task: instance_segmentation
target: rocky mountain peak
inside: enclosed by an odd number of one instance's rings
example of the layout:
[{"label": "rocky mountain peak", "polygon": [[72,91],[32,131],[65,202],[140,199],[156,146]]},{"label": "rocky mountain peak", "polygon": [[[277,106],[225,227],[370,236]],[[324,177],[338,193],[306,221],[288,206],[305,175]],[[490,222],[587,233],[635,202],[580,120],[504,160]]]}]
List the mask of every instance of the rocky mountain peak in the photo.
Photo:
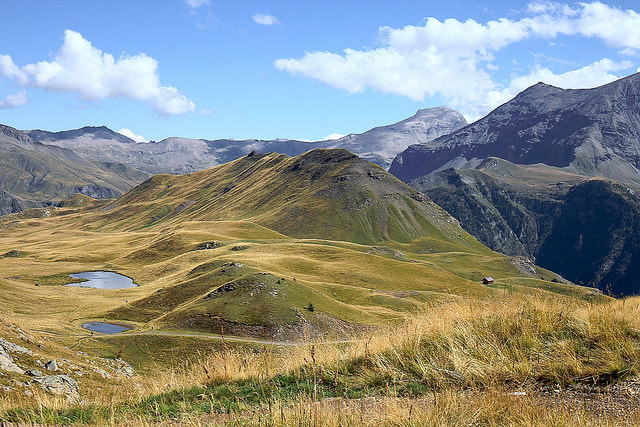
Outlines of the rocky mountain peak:
[{"label": "rocky mountain peak", "polygon": [[442,137],[410,146],[396,157],[390,168],[391,172],[399,178],[407,181],[447,167],[471,166],[490,156],[500,157],[516,164],[544,163],[551,166],[564,167],[572,172],[585,174],[589,176],[602,176],[640,185],[640,74],[635,74],[605,85],[591,89],[563,89],[543,83],[536,84],[474,123]]},{"label": "rocky mountain peak", "polygon": [[34,141],[27,135],[21,131],[10,126],[0,124],[0,132],[3,141],[9,141],[11,140],[18,141],[30,146],[34,144]]}]

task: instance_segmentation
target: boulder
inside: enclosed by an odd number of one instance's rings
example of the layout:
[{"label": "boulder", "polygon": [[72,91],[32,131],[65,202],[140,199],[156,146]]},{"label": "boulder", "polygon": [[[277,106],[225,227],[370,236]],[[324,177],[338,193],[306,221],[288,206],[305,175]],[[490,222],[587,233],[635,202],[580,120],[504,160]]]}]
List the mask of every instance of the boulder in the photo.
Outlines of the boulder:
[{"label": "boulder", "polygon": [[9,372],[13,372],[23,374],[24,370],[22,369],[13,362],[11,355],[7,352],[3,346],[0,346],[0,370]]},{"label": "boulder", "polygon": [[32,352],[30,350],[16,344],[12,343],[1,337],[0,338],[0,347],[4,348],[7,352],[15,353],[32,355]]},{"label": "boulder", "polygon": [[54,371],[58,370],[58,367],[57,362],[54,358],[53,360],[48,361],[44,366],[45,369],[50,371]]},{"label": "boulder", "polygon": [[51,375],[49,376],[43,376],[34,378],[34,382],[38,382],[43,389],[51,393],[59,395],[64,395],[68,401],[77,401],[79,397],[79,387],[76,381],[68,375]]}]

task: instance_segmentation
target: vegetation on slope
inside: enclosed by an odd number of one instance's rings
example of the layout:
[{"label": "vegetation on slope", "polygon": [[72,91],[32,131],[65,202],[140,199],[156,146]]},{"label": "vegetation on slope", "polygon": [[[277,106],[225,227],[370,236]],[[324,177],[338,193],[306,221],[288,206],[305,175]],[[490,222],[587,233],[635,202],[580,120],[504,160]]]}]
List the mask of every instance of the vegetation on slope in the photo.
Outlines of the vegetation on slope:
[{"label": "vegetation on slope", "polygon": [[351,342],[332,344],[311,343],[293,348],[251,350],[227,346],[198,360],[173,381],[179,387],[174,390],[133,399],[123,390],[126,400],[104,405],[89,404],[77,405],[47,402],[36,409],[23,400],[20,404],[1,400],[0,419],[12,422],[66,423],[86,422],[94,424],[110,423],[179,421],[191,424],[220,422],[259,425],[323,424],[338,425],[413,423],[432,425],[486,424],[505,425],[572,425],[633,424],[639,421],[638,402],[640,363],[640,302],[637,298],[596,304],[574,301],[570,303],[553,298],[533,299],[505,293],[500,300],[467,300],[435,307],[430,312],[413,317],[404,324]]},{"label": "vegetation on slope", "polygon": [[84,160],[69,150],[44,145],[34,141],[23,133],[8,126],[0,125],[0,148],[2,155],[0,162],[0,214],[8,214],[27,208],[54,204],[77,193],[81,193],[100,198],[111,198],[119,196],[148,177],[148,174],[120,165],[105,163],[94,163]]},{"label": "vegetation on slope", "polygon": [[292,237],[315,238],[370,244],[393,242],[407,243],[420,238],[433,245],[435,252],[448,245],[449,250],[464,249],[476,252],[487,250],[459,227],[457,221],[423,195],[402,183],[379,167],[365,161],[345,150],[313,150],[295,158],[274,154],[265,155],[254,153],[230,163],[208,170],[182,176],[159,175],[152,178],[120,198],[91,220],[111,230],[131,230],[172,225],[186,221],[244,220],[255,223]]}]

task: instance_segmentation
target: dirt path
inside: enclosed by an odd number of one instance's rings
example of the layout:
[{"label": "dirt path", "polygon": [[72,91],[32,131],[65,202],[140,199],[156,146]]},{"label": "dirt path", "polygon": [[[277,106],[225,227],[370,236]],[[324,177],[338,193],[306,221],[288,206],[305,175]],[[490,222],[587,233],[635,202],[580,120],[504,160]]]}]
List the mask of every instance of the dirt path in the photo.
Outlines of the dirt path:
[{"label": "dirt path", "polygon": [[32,330],[36,332],[63,338],[79,338],[78,342],[70,349],[77,347],[83,340],[90,338],[97,339],[115,337],[140,336],[147,336],[149,335],[200,338],[223,341],[256,344],[287,347],[292,347],[310,345],[338,344],[361,341],[360,339],[352,339],[311,342],[292,342],[268,340],[253,338],[235,336],[195,333],[154,330],[134,332],[126,332],[111,334],[77,335],[61,334],[40,330]]}]

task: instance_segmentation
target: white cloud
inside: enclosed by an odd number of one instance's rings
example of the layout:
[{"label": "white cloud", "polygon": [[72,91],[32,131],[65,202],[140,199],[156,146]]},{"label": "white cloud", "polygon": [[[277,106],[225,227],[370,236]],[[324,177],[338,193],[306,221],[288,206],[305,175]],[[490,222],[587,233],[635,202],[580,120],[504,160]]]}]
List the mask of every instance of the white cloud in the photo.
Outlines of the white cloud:
[{"label": "white cloud", "polygon": [[204,108],[200,110],[200,115],[205,116],[213,115],[214,113],[214,111],[210,109]]},{"label": "white cloud", "polygon": [[345,135],[337,133],[331,133],[323,138],[322,140],[334,140],[339,139],[345,136]]},{"label": "white cloud", "polygon": [[321,81],[327,85],[353,93],[360,93],[368,88],[385,93],[405,96],[416,101],[423,101],[426,96],[440,95],[451,106],[458,109],[469,119],[476,119],[517,93],[516,88],[535,78],[547,78],[551,84],[562,83],[570,87],[590,87],[606,83],[617,77],[610,72],[629,68],[633,65],[625,60],[618,63],[605,59],[579,69],[556,75],[546,68],[538,68],[523,76],[514,76],[511,84],[501,85],[494,81],[493,75],[496,71],[495,53],[519,41],[536,38],[550,41],[560,35],[594,37],[623,54],[640,52],[640,15],[632,10],[624,10],[599,3],[580,3],[574,8],[558,3],[540,2],[530,4],[527,10],[528,16],[517,20],[502,18],[482,24],[471,19],[462,22],[455,19],[440,20],[427,17],[423,25],[398,28],[380,27],[381,48],[361,50],[347,48],[342,53],[326,52],[309,52],[300,58],[278,59],[273,63],[277,69]]},{"label": "white cloud", "polygon": [[16,65],[14,63],[10,55],[0,55],[0,76],[8,78],[13,80],[17,80],[19,84],[26,84],[28,81],[28,75]]},{"label": "white cloud", "polygon": [[609,6],[599,2],[587,4],[580,4],[583,8],[579,17],[576,22],[577,32],[582,35],[596,37],[601,39],[609,46],[617,49],[621,49],[626,53],[632,53],[640,50],[640,14],[632,10],[623,10]]},{"label": "white cloud", "polygon": [[606,58],[583,67],[579,69],[559,74],[555,74],[547,68],[538,67],[528,75],[518,77],[511,80],[510,93],[517,93],[538,82],[542,82],[559,87],[574,89],[595,87],[618,79],[618,77],[610,72],[631,68],[632,63],[628,61],[624,61],[617,63],[607,58]]},{"label": "white cloud", "polygon": [[29,103],[29,99],[25,90],[18,91],[20,92],[7,95],[4,100],[0,101],[0,108],[16,108],[20,107]]},{"label": "white cloud", "polygon": [[210,3],[210,0],[184,0],[184,1],[189,7],[194,8],[194,9]]},{"label": "white cloud", "polygon": [[125,128],[121,129],[116,132],[119,133],[139,143],[147,143],[148,141],[146,138],[141,135],[138,135],[129,129]]},{"label": "white cloud", "polygon": [[89,101],[95,101],[108,98],[125,98],[146,103],[159,113],[165,115],[183,114],[195,110],[195,104],[177,89],[173,87],[161,85],[157,71],[158,63],[155,59],[143,54],[132,56],[123,55],[118,59],[96,48],[78,32],[66,29],[63,44],[52,62],[44,61],[23,66],[16,71],[12,66],[13,62],[9,56],[4,54],[0,61],[0,71],[3,75],[17,80],[19,84],[32,86],[53,92],[72,92]]},{"label": "white cloud", "polygon": [[258,24],[260,25],[271,26],[280,24],[280,22],[275,16],[267,14],[266,14],[257,13],[252,16],[253,21]]}]

